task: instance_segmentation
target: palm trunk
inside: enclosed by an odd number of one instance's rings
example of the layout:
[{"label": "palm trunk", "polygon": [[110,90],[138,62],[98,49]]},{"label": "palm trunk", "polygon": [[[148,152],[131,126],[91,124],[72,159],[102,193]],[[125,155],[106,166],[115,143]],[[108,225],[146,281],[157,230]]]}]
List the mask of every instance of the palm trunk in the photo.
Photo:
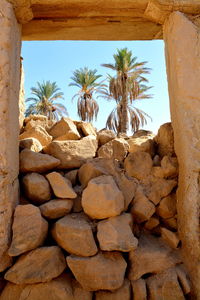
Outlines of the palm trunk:
[{"label": "palm trunk", "polygon": [[128,109],[127,111],[128,103],[127,95],[126,80],[127,80],[126,75],[123,75],[122,80],[122,113],[121,128],[121,132],[123,133],[127,133],[128,129]]}]

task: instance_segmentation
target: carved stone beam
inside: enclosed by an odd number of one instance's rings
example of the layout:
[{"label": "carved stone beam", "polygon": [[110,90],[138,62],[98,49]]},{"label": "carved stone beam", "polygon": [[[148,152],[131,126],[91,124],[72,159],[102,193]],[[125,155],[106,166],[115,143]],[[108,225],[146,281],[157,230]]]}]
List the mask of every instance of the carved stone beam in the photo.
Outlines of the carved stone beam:
[{"label": "carved stone beam", "polygon": [[16,17],[19,23],[21,24],[25,24],[32,20],[34,16],[31,8],[31,1],[29,0],[6,0],[9,2],[13,5],[15,12]]}]

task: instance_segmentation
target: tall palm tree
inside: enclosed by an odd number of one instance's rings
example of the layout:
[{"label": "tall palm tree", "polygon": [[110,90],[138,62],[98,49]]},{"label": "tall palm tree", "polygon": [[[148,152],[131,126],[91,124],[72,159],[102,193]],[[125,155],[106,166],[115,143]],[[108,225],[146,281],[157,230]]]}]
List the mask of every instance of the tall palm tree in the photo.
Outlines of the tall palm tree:
[{"label": "tall palm tree", "polygon": [[137,57],[133,57],[132,52],[125,48],[122,49],[118,49],[116,54],[113,55],[114,59],[114,64],[103,64],[101,65],[117,72],[115,77],[109,76],[109,91],[105,92],[104,95],[107,99],[113,99],[117,102],[117,107],[112,111],[108,118],[107,123],[107,127],[119,133],[127,133],[130,124],[132,132],[138,131],[140,125],[146,124],[146,117],[150,117],[146,113],[141,110],[137,108],[132,106],[134,100],[151,98],[151,95],[145,93],[151,88],[146,85],[148,81],[144,75],[150,73],[150,69],[145,67],[146,62],[137,62]]},{"label": "tall palm tree", "polygon": [[97,80],[103,75],[98,75],[96,69],[92,70],[86,67],[78,69],[77,69],[73,72],[73,76],[71,78],[72,82],[68,85],[70,86],[74,86],[79,88],[79,89],[78,93],[74,95],[73,99],[77,97],[78,98],[77,105],[78,114],[82,121],[87,121],[91,122],[94,118],[97,119],[99,108],[98,104],[94,98],[94,94],[100,93],[105,87],[105,85],[101,82],[97,82]]},{"label": "tall palm tree", "polygon": [[35,95],[34,96],[26,99],[26,102],[31,102],[26,111],[25,114],[27,116],[31,114],[41,114],[46,116],[51,120],[57,120],[64,115],[68,115],[66,107],[62,104],[54,101],[60,99],[64,99],[63,94],[58,87],[56,83],[57,82],[44,81],[41,83],[37,82],[37,87],[32,87],[31,90],[31,94]]}]

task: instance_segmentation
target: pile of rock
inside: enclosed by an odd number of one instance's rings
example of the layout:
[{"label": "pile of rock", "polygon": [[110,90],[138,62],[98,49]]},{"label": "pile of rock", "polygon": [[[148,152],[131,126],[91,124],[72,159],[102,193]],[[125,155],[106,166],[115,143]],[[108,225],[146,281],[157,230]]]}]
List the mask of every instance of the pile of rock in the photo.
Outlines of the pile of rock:
[{"label": "pile of rock", "polygon": [[157,136],[145,131],[139,131],[132,138],[124,135],[117,137],[109,130],[96,131],[90,123],[74,122],[66,117],[53,125],[43,116],[31,116],[25,120],[24,130],[20,136],[20,176],[21,188],[20,203],[15,209],[12,228],[12,239],[7,255],[7,262],[1,271],[7,282],[1,294],[0,300],[43,300],[47,299],[80,300],[131,300],[174,300],[185,299],[190,292],[190,283],[180,255],[180,243],[177,230],[176,191],[177,186],[178,166],[173,143],[173,132],[170,122],[161,126]]}]

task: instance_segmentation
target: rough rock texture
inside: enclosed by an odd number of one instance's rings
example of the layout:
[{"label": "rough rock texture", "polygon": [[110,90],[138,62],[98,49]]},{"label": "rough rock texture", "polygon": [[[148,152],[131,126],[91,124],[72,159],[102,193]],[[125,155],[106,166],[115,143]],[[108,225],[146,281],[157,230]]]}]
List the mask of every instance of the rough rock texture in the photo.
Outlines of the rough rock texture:
[{"label": "rough rock texture", "polygon": [[42,149],[43,148],[40,142],[35,138],[28,138],[20,140],[19,145],[21,149],[25,149],[25,148],[30,150],[34,152],[40,152]]},{"label": "rough rock texture", "polygon": [[128,175],[136,178],[140,180],[143,179],[149,175],[150,175],[151,170],[153,165],[153,162],[149,153],[143,152],[141,152],[137,151],[139,152],[130,153],[124,162],[125,169]]},{"label": "rough rock texture", "polygon": [[77,182],[78,170],[79,169],[75,169],[75,170],[68,171],[64,176],[71,182],[72,186],[75,186]]},{"label": "rough rock texture", "polygon": [[46,116],[42,115],[32,115],[32,114],[30,115],[24,119],[25,128],[24,128],[26,131],[36,127],[39,126],[37,125],[41,126],[48,132],[50,128],[54,125],[55,121],[53,120],[48,120],[48,118]]},{"label": "rough rock texture", "polygon": [[98,250],[93,236],[92,229],[89,223],[86,219],[82,214],[70,214],[59,220],[54,225],[52,233],[53,237],[60,246],[68,252],[80,256],[92,256],[96,254]]},{"label": "rough rock texture", "polygon": [[24,288],[25,288],[25,285],[18,285],[8,282],[6,285],[6,286],[1,294],[1,300],[18,300],[22,299],[20,297]]},{"label": "rough rock texture", "polygon": [[80,139],[80,135],[76,127],[76,126],[71,119],[67,118],[63,118],[55,124],[50,130],[49,133],[54,139],[62,141],[63,140],[76,140]]},{"label": "rough rock texture", "polygon": [[91,217],[91,218],[102,219],[110,217],[119,215],[123,211],[124,207],[124,198],[122,192],[118,188],[115,182],[111,176],[102,175],[98,177],[91,180],[90,181],[87,187],[83,192],[82,199],[82,205],[85,213]]},{"label": "rough rock texture", "polygon": [[124,283],[123,283],[122,287],[117,290],[112,292],[108,291],[100,291],[95,293],[95,299],[98,300],[130,300],[131,298],[130,284],[129,280],[125,279]]},{"label": "rough rock texture", "polygon": [[11,268],[7,271],[5,275],[5,279],[11,282],[18,284],[22,284],[24,283],[29,284],[43,282],[47,282],[54,278],[59,276],[63,272],[66,267],[65,259],[63,254],[59,247],[55,246],[49,247],[41,247],[31,251],[26,254],[23,254]]},{"label": "rough rock texture", "polygon": [[72,208],[73,204],[73,201],[69,199],[54,199],[52,200],[39,206],[40,211],[43,216],[49,219],[56,219],[64,216],[70,212]]},{"label": "rough rock texture", "polygon": [[42,218],[39,208],[36,207],[30,204],[26,205],[18,205],[16,209],[15,208],[14,219],[12,229],[13,235],[11,244],[8,253],[11,256],[17,256],[23,253],[41,246],[45,239],[47,235],[48,225],[47,221]]},{"label": "rough rock texture", "polygon": [[57,167],[59,164],[60,166],[60,160],[53,157],[47,154],[37,153],[34,152],[28,149],[24,149],[20,154],[20,171],[23,172],[45,172]]},{"label": "rough rock texture", "polygon": [[132,222],[132,219],[130,214],[122,214],[121,216],[113,217],[103,221],[99,222],[97,226],[98,231],[97,233],[97,237],[100,245],[100,249],[106,251],[117,251],[128,252],[137,248],[138,242],[136,238],[134,236],[131,230],[130,226]]},{"label": "rough rock texture", "polygon": [[179,239],[177,233],[175,233],[165,228],[161,228],[161,236],[164,241],[172,248],[176,249],[178,246],[180,240]]},{"label": "rough rock texture", "polygon": [[35,138],[40,142],[42,146],[47,146],[52,140],[52,138],[48,133],[43,127],[38,125],[38,126],[32,128],[28,130],[23,132],[19,137],[20,140],[28,138]]},{"label": "rough rock texture", "polygon": [[97,142],[94,136],[89,136],[77,141],[54,141],[44,148],[44,152],[49,154],[60,160],[61,164],[58,166],[61,168],[79,168],[86,160],[95,156],[97,148]]},{"label": "rough rock texture", "polygon": [[100,253],[96,255],[88,258],[84,257],[70,256],[67,257],[67,263],[69,267],[73,273],[75,277],[80,283],[84,289],[91,291],[102,290],[113,290],[117,289],[121,287],[123,283],[125,271],[127,265],[121,254],[117,252]]},{"label": "rough rock texture", "polygon": [[77,129],[82,132],[84,136],[92,135],[96,136],[96,131],[92,124],[91,123],[81,122],[76,122]]},{"label": "rough rock texture", "polygon": [[116,137],[113,131],[105,129],[104,130],[100,130],[97,135],[98,141],[101,146],[107,143],[112,140]]},{"label": "rough rock texture", "polygon": [[48,180],[56,197],[61,198],[67,198],[72,199],[77,197],[77,195],[74,191],[72,187],[71,183],[67,178],[63,177],[60,173],[56,172],[53,172],[48,174],[47,173],[46,177]]},{"label": "rough rock texture", "polygon": [[89,181],[94,178],[105,174],[106,172],[106,171],[102,166],[98,164],[98,161],[94,160],[92,160],[82,165],[78,172],[78,177],[81,184],[84,189],[87,186]]},{"label": "rough rock texture", "polygon": [[129,152],[132,153],[139,151],[143,152],[147,152],[148,153],[153,157],[153,156],[155,152],[155,142],[153,140],[153,134],[152,136],[148,136],[134,137],[128,140],[129,148]]},{"label": "rough rock texture", "polygon": [[147,294],[146,283],[144,279],[139,279],[135,281],[131,281],[132,288],[134,300],[147,300]]},{"label": "rough rock texture", "polygon": [[156,210],[157,214],[161,217],[165,219],[167,219],[173,217],[176,213],[176,194],[172,194],[168,196],[163,198],[160,202]]},{"label": "rough rock texture", "polygon": [[98,153],[98,157],[109,158],[113,158],[118,160],[121,161],[127,156],[129,148],[129,145],[127,141],[122,138],[116,138],[112,140],[105,144],[100,147],[97,153]]},{"label": "rough rock texture", "polygon": [[36,203],[41,204],[51,199],[51,192],[49,183],[43,175],[36,173],[29,173],[24,176],[22,181],[23,185],[23,189],[25,193],[26,196],[31,200]]},{"label": "rough rock texture", "polygon": [[160,127],[157,135],[155,139],[158,145],[158,154],[162,157],[166,155],[174,155],[174,136],[173,129],[171,123],[165,123]]}]

